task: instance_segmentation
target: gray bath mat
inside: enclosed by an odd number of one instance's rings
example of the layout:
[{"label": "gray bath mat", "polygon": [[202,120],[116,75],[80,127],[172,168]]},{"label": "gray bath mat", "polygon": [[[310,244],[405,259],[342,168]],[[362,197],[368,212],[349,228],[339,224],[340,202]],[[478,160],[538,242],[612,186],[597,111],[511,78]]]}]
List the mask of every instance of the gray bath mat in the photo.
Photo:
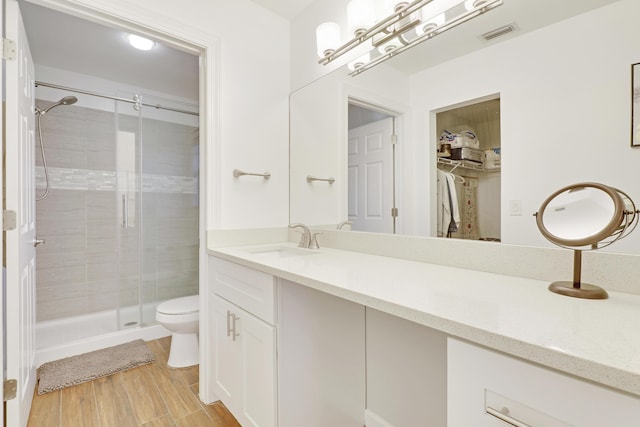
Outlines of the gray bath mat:
[{"label": "gray bath mat", "polygon": [[143,340],[139,339],[134,341],[95,351],[50,362],[45,363],[38,368],[38,395],[89,381],[121,371],[153,362],[155,355],[148,349]]}]

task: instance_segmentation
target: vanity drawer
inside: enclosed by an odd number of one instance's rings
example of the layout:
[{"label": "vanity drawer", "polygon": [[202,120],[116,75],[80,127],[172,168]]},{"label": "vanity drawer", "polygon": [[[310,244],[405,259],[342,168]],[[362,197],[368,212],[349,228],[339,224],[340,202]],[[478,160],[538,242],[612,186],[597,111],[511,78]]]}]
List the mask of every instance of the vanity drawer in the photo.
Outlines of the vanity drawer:
[{"label": "vanity drawer", "polygon": [[231,262],[215,257],[209,257],[209,273],[213,292],[270,324],[275,324],[275,278],[271,275]]},{"label": "vanity drawer", "polygon": [[494,427],[502,426],[561,427],[573,426],[578,427],[627,426],[637,425],[640,418],[640,399],[612,389],[604,387],[491,350],[449,338],[447,347],[448,395],[448,427]]}]

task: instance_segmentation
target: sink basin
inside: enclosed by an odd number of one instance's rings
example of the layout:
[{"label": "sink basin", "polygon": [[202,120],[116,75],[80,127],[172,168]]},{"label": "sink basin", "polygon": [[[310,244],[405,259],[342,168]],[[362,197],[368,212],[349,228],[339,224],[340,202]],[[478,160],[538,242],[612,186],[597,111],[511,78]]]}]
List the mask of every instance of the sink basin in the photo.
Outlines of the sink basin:
[{"label": "sink basin", "polygon": [[271,246],[267,247],[253,248],[246,251],[255,255],[267,257],[282,258],[288,258],[311,255],[318,253],[316,251],[304,248],[278,245],[279,246]]}]

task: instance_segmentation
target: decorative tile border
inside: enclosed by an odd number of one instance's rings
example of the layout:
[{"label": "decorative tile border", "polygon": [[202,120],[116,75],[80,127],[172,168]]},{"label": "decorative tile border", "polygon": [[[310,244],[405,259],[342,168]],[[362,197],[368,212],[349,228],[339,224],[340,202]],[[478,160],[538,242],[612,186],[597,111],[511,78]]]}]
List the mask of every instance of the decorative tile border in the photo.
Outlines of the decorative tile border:
[{"label": "decorative tile border", "polygon": [[[118,178],[118,174],[113,171],[108,171],[66,168],[59,168],[49,167],[48,170],[50,189],[73,190],[84,191],[88,190],[95,191],[114,191],[118,188],[122,190],[127,187],[127,177],[122,175]],[[142,192],[197,194],[198,190],[198,179],[194,177],[165,175],[143,174],[142,179]],[[36,169],[36,189],[45,189],[45,176],[43,167],[39,166]],[[132,182],[131,186],[137,188],[137,182]]]}]

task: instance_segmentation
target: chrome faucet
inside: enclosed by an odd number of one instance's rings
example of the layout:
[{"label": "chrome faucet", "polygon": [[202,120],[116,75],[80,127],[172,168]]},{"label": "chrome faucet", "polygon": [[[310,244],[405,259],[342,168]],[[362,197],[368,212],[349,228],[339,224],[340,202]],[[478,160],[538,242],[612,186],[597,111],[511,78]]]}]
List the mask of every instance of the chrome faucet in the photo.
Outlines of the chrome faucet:
[{"label": "chrome faucet", "polygon": [[336,229],[338,230],[342,230],[345,225],[351,225],[354,223],[351,221],[346,220],[348,221],[343,221],[337,225]]},{"label": "chrome faucet", "polygon": [[304,224],[300,223],[296,223],[294,224],[290,224],[289,227],[293,229],[300,228],[304,231],[301,232],[301,238],[299,243],[298,246],[304,248],[309,248],[311,243],[312,238],[310,228]]}]

